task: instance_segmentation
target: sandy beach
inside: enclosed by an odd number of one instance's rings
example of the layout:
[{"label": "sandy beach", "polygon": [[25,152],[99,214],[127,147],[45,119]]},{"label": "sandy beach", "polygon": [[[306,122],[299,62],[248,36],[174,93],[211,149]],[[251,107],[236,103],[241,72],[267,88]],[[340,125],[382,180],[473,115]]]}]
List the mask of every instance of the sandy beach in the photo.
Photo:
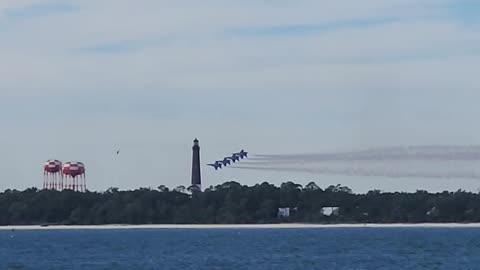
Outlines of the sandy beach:
[{"label": "sandy beach", "polygon": [[435,223],[399,224],[308,224],[291,223],[287,224],[208,224],[202,225],[198,224],[163,224],[141,225],[114,225],[116,224],[108,225],[56,225],[46,226],[34,225],[22,226],[18,225],[6,226],[0,226],[0,230],[106,230],[129,229],[303,229],[301,228],[310,229],[341,228],[480,228],[480,223]]}]

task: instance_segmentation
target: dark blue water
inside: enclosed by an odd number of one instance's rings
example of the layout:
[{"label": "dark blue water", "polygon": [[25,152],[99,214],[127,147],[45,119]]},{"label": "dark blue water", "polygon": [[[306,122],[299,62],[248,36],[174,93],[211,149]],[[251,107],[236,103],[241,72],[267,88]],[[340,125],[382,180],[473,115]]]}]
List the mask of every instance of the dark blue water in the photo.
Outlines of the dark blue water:
[{"label": "dark blue water", "polygon": [[102,230],[52,231],[0,231],[0,269],[95,269],[206,269],[289,269],[476,269],[480,269],[480,229],[419,229],[415,228],[399,229],[369,229],[355,228],[353,229],[251,229],[233,230],[227,229],[205,230]]}]

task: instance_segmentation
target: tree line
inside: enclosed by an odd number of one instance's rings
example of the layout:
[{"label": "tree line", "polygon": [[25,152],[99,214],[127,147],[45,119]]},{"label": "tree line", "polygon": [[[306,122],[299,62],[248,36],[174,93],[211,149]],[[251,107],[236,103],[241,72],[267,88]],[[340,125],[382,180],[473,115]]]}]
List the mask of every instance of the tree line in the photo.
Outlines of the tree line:
[{"label": "tree line", "polygon": [[[23,191],[13,190],[6,190],[0,194],[0,225],[64,224],[69,225],[124,224],[250,224],[292,222],[321,223],[409,223],[432,222],[480,222],[480,194],[460,190],[453,192],[430,193],[426,191],[419,190],[413,193],[399,192],[382,192],[374,189],[365,194],[353,194],[350,188],[340,185],[330,186],[322,189],[313,182],[303,186],[289,181],[278,186],[266,182],[252,186],[247,186],[234,182],[227,182],[216,186],[211,186],[202,192],[181,186],[171,190],[163,185],[156,189],[144,188],[128,191],[122,191],[116,188],[111,188],[103,192],[89,192],[83,193],[66,190],[62,191],[44,190],[30,188]],[[322,207],[340,207],[337,215],[326,216],[322,212]],[[290,217],[278,217],[278,208],[290,208]]]}]

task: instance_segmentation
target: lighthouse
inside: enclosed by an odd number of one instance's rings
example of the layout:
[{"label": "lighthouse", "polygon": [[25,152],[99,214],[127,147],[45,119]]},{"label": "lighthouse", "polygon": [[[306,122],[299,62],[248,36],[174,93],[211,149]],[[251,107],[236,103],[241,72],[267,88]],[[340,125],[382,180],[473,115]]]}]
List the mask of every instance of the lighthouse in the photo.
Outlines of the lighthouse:
[{"label": "lighthouse", "polygon": [[192,148],[193,152],[192,163],[192,171],[191,186],[194,187],[196,186],[200,191],[201,189],[201,179],[200,158],[200,149],[199,142],[197,138],[195,138],[193,147]]}]

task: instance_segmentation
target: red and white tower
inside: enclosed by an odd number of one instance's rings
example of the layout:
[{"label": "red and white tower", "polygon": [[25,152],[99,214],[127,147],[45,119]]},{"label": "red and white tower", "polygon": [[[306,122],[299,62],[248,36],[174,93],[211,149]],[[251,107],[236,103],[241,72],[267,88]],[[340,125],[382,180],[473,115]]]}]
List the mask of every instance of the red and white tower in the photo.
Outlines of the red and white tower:
[{"label": "red and white tower", "polygon": [[70,161],[65,163],[62,170],[64,178],[65,186],[64,188],[75,191],[85,192],[86,190],[85,165],[81,162]]},{"label": "red and white tower", "polygon": [[44,174],[43,189],[62,190],[63,188],[62,166],[62,163],[58,160],[49,160],[44,163]]}]

